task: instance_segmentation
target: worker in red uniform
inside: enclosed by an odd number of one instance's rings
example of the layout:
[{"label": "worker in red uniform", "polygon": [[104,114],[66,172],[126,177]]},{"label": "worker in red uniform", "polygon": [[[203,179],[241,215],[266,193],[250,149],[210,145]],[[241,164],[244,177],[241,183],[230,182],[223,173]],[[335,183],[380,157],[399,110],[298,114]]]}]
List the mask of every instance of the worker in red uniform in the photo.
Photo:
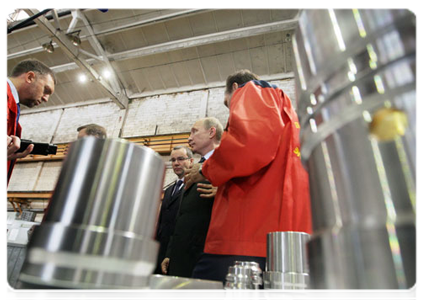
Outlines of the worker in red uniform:
[{"label": "worker in red uniform", "polygon": [[20,108],[20,104],[30,107],[37,106],[43,102],[47,102],[50,96],[54,91],[56,80],[53,72],[48,66],[37,60],[32,59],[22,61],[15,66],[11,74],[7,79],[7,182],[9,182],[13,170],[14,164],[16,159],[26,157],[33,149],[33,144],[29,145],[24,152],[16,153],[20,147],[21,127],[19,123]]},{"label": "worker in red uniform", "polygon": [[194,182],[207,179],[218,188],[213,208],[204,251],[192,274],[194,278],[224,281],[229,267],[237,261],[257,261],[264,271],[267,245],[266,238],[268,233],[278,231],[297,231],[311,233],[311,213],[310,208],[308,175],[301,164],[299,134],[300,128],[297,116],[287,95],[280,89],[264,81],[260,81],[256,75],[247,70],[241,70],[227,78],[224,104],[229,108],[230,113],[226,130],[223,134],[220,145],[213,154],[202,166],[195,164],[191,169],[186,171],[185,180],[187,189]]}]

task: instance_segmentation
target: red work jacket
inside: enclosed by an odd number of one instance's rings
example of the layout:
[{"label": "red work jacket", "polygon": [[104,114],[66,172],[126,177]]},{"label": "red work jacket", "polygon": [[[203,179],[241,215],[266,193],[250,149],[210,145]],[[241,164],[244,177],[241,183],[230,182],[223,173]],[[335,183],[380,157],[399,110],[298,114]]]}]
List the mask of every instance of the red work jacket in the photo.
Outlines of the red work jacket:
[{"label": "red work jacket", "polygon": [[301,163],[300,153],[299,132],[300,128],[297,116],[287,95],[280,89],[264,81],[250,81],[236,90],[231,99],[227,131],[223,133],[221,144],[203,165],[202,169],[205,176],[218,190],[215,199],[204,252],[211,254],[257,256],[266,257],[266,233],[277,231],[298,231],[310,233],[312,229],[310,205],[308,175]]},{"label": "red work jacket", "polygon": [[[12,92],[8,82],[7,85],[7,136],[14,135],[20,138],[21,136],[21,127],[17,121],[18,115],[18,109],[16,101],[12,93]],[[7,160],[7,182],[8,184],[14,167],[15,161],[16,160]]]}]

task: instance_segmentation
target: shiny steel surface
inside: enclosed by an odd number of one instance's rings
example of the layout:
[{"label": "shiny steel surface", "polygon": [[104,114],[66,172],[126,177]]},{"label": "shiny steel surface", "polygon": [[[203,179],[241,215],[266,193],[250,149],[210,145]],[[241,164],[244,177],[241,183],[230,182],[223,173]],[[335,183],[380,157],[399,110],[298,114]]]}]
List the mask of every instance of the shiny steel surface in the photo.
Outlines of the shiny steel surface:
[{"label": "shiny steel surface", "polygon": [[148,300],[177,300],[181,299],[192,300],[223,300],[223,285],[221,281],[202,280],[178,277],[155,275],[150,276],[150,284],[151,290],[147,297]]},{"label": "shiny steel surface", "polygon": [[220,281],[201,280],[168,276],[155,275],[151,275],[148,280],[150,288],[150,292],[141,295],[133,296],[123,294],[117,295],[113,295],[105,293],[100,296],[85,294],[81,294],[65,292],[58,290],[54,291],[50,290],[43,290],[23,285],[17,290],[13,299],[20,300],[109,300],[113,299],[120,300],[204,300],[223,300],[223,287]]},{"label": "shiny steel surface", "polygon": [[280,272],[308,273],[308,267],[305,253],[306,245],[311,235],[301,232],[285,231],[287,232],[272,232],[267,234],[267,248],[266,267],[266,271]]},{"label": "shiny steel surface", "polygon": [[159,244],[153,240],[156,213],[158,208],[165,168],[161,157],[152,150],[120,139],[98,139],[89,137],[73,142],[66,158],[44,220],[36,230],[28,246],[28,254],[20,278],[23,282],[44,286],[71,288],[139,288],[148,286],[148,277],[154,269]]},{"label": "shiny steel surface", "polygon": [[272,232],[267,234],[267,247],[266,270],[263,274],[264,288],[267,289],[303,289],[307,287],[308,281],[308,275],[309,269],[307,261],[306,249],[306,245],[310,238],[309,234],[302,232],[297,232],[288,231],[284,232]]},{"label": "shiny steel surface", "polygon": [[226,277],[225,289],[259,289],[262,284],[262,271],[258,263],[254,262],[246,261],[235,261],[235,265],[228,268],[228,273]]},{"label": "shiny steel surface", "polygon": [[415,231],[416,163],[416,93],[415,89],[416,67],[415,15],[407,10],[304,10],[301,14],[293,42],[296,64],[298,110],[301,126],[302,159],[309,174],[314,233],[308,245],[311,288],[353,288],[367,289],[378,288],[411,288],[416,281]]}]

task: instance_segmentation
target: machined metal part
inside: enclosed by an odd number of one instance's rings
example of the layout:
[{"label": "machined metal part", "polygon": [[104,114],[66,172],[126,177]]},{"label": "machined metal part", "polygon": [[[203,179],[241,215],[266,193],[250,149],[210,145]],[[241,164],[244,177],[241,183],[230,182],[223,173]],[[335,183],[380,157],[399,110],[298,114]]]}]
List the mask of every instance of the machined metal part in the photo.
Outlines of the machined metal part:
[{"label": "machined metal part", "polygon": [[415,215],[416,188],[415,184],[416,172],[416,16],[409,10],[368,9],[330,10],[302,10],[293,41],[297,77],[298,113],[301,125],[301,156],[309,175],[313,224],[313,234],[307,246],[310,269],[310,288],[381,289],[410,289],[416,282]]},{"label": "machined metal part", "polygon": [[309,269],[306,252],[306,245],[310,238],[309,234],[302,232],[284,231],[286,232],[272,232],[267,234],[267,246],[266,269],[263,275],[264,289],[306,289],[309,282]]},{"label": "machined metal part", "polygon": [[28,247],[28,254],[19,279],[25,284],[65,288],[146,288],[155,264],[158,250],[158,243],[153,239],[155,223],[163,182],[165,167],[162,158],[152,150],[120,139],[98,139],[91,136],[72,143],[66,158],[43,221],[34,232]]},{"label": "machined metal part", "polygon": [[262,277],[262,270],[257,262],[247,261],[235,261],[235,265],[228,267],[228,274],[226,275],[226,279],[224,289],[259,289],[263,282]]}]

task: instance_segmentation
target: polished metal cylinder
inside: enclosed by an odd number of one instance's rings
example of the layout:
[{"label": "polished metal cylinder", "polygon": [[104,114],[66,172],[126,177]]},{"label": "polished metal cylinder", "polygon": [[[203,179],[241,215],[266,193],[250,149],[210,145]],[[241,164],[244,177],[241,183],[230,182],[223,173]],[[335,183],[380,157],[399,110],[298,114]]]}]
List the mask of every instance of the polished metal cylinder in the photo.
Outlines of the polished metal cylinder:
[{"label": "polished metal cylinder", "polygon": [[28,247],[28,254],[20,278],[22,282],[35,285],[66,288],[138,288],[148,286],[148,277],[154,269],[159,244],[153,240],[155,220],[161,194],[165,168],[164,163],[160,156],[151,149],[119,139],[98,139],[91,136],[72,143],[66,158],[42,224],[36,229]]},{"label": "polished metal cylinder", "polygon": [[267,234],[267,246],[266,269],[263,274],[264,288],[267,289],[306,289],[309,281],[308,275],[309,271],[306,252],[306,245],[309,240],[310,236],[309,234],[302,232],[285,231],[287,232],[272,232]]},{"label": "polished metal cylinder", "polygon": [[224,289],[259,289],[262,284],[262,270],[257,262],[247,261],[235,261],[235,265],[228,267],[228,275],[227,273]]},{"label": "polished metal cylinder", "polygon": [[415,221],[416,135],[416,60],[415,15],[407,10],[306,10],[302,11],[293,41],[299,119],[301,124],[301,156],[309,175],[314,235],[307,245],[309,259],[311,288],[381,289],[410,288],[416,281]]}]

